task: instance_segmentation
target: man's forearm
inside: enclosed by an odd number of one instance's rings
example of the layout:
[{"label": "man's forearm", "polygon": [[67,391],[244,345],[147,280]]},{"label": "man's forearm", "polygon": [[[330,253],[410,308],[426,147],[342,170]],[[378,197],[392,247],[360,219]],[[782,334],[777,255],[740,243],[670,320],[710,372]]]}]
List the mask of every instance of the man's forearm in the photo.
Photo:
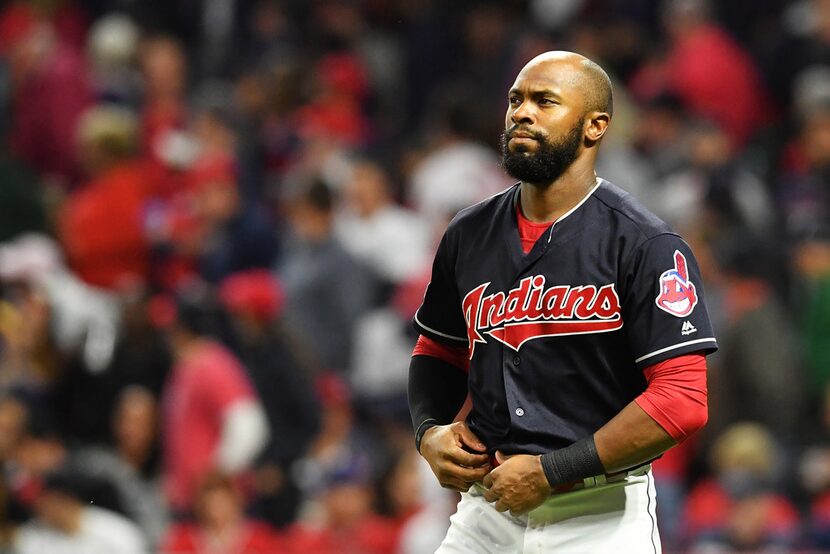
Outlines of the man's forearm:
[{"label": "man's forearm", "polygon": [[547,453],[540,457],[541,468],[550,486],[554,487],[605,473],[614,473],[635,467],[655,458],[677,442],[635,402],[632,402],[593,435],[585,438],[565,448]]},{"label": "man's forearm", "polygon": [[675,440],[633,400],[613,418],[596,432],[594,438],[597,453],[606,473],[613,473],[634,467],[655,458],[676,444]]},{"label": "man's forearm", "polygon": [[613,473],[638,466],[654,458],[699,430],[707,422],[706,362],[702,351],[669,359],[645,368],[644,374],[648,382],[646,390],[593,435],[585,438],[564,449],[545,454],[542,458],[542,466],[551,484],[556,485],[602,473]]},{"label": "man's forearm", "polygon": [[467,396],[467,375],[463,370],[435,357],[423,355],[416,355],[411,358],[409,374],[408,397],[413,429],[416,433],[416,444],[418,444],[424,432],[432,426],[451,423],[462,406]]}]

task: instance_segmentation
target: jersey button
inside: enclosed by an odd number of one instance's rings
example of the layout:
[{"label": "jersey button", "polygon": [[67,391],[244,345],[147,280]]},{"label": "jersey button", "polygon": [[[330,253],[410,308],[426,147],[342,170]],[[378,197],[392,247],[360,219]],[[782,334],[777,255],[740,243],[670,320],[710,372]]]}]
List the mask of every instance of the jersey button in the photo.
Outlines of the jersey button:
[{"label": "jersey button", "polygon": [[520,356],[516,355],[515,357],[514,355],[512,362],[514,366],[516,366],[520,365],[521,361],[521,360]]},{"label": "jersey button", "polygon": [[522,417],[523,416],[525,412],[524,412],[523,408],[519,407],[517,409],[516,407],[515,414],[520,417]]}]

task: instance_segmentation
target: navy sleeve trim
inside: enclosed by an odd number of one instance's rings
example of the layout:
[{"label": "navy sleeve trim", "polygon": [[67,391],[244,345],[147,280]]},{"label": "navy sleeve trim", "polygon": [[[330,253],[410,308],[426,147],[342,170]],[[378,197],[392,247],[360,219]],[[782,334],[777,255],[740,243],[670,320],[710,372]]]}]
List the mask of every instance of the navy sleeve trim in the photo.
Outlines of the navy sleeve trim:
[{"label": "navy sleeve trim", "polygon": [[467,337],[459,337],[436,330],[423,324],[418,317],[418,312],[415,313],[414,320],[416,325],[419,330],[424,331],[427,336],[433,335],[440,339],[447,339],[463,343],[466,346],[469,342]]},{"label": "navy sleeve trim", "polygon": [[[659,355],[671,351],[694,345],[705,343],[711,343],[710,347],[704,349],[706,350],[713,351],[717,349],[717,340],[713,337],[707,338],[697,339],[680,343],[664,348],[655,351],[640,357],[635,360],[635,363],[639,364],[642,362]],[[695,348],[695,350],[700,350],[700,348]]]}]

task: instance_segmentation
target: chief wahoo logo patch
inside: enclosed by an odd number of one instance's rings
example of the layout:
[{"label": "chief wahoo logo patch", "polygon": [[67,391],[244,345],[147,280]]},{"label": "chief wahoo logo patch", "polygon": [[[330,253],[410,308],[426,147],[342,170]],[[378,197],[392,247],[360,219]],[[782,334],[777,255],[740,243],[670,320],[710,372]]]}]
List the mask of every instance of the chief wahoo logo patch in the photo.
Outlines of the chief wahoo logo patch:
[{"label": "chief wahoo logo patch", "polygon": [[689,279],[686,257],[677,249],[674,253],[674,268],[664,272],[659,279],[660,292],[656,300],[657,307],[666,312],[676,317],[686,317],[692,312],[698,301],[695,285]]}]

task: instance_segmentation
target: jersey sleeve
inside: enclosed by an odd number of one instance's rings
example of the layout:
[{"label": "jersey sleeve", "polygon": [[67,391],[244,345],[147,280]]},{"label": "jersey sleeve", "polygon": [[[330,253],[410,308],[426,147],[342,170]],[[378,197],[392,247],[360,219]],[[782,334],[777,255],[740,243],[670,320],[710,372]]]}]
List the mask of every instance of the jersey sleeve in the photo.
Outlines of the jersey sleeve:
[{"label": "jersey sleeve", "polygon": [[670,358],[697,351],[711,353],[717,349],[717,344],[707,311],[703,284],[697,263],[688,245],[677,235],[666,233],[649,239],[634,252],[622,276],[622,307],[624,323],[637,368],[641,370]]},{"label": "jersey sleeve", "polygon": [[430,282],[427,287],[423,302],[416,313],[414,319],[414,326],[418,332],[434,340],[456,346],[466,346],[468,342],[466,324],[462,314],[461,303],[455,278],[454,267],[449,236],[449,231],[442,239],[434,260]]}]

